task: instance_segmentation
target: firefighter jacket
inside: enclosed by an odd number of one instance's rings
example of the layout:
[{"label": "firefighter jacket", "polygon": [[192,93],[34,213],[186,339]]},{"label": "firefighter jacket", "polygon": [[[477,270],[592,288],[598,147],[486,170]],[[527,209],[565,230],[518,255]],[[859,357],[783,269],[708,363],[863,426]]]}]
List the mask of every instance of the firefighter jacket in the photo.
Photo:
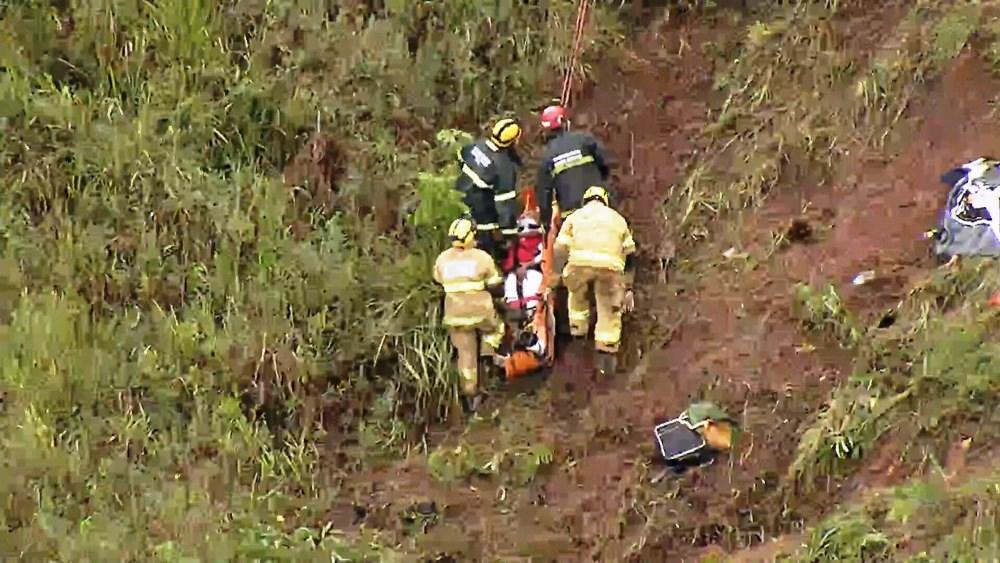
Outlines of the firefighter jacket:
[{"label": "firefighter jacket", "polygon": [[477,248],[461,248],[453,247],[441,253],[436,260],[433,271],[433,277],[436,282],[442,285],[445,293],[444,312],[444,324],[450,328],[462,328],[473,327],[494,317],[495,311],[492,297],[487,288],[499,285],[503,282],[492,257],[487,253]]},{"label": "firefighter jacket", "polygon": [[536,194],[541,212],[542,225],[549,225],[551,220],[553,196],[558,204],[561,213],[564,217],[581,207],[583,193],[591,186],[606,186],[609,170],[606,153],[598,140],[585,133],[563,131],[548,141],[543,158],[539,166],[536,185]]},{"label": "firefighter jacket", "polygon": [[563,256],[567,251],[566,265],[583,266],[612,270],[616,272],[625,272],[626,258],[635,252],[635,243],[626,220],[615,210],[597,201],[592,201],[571,215],[564,221],[555,242],[555,252]]},{"label": "firefighter jacket", "polygon": [[456,188],[463,193],[465,203],[469,208],[480,232],[500,230],[505,235],[517,234],[516,221],[519,213],[516,189],[518,170],[522,162],[513,147],[501,149],[489,140],[479,140],[460,149],[458,154],[460,173],[456,183]]}]

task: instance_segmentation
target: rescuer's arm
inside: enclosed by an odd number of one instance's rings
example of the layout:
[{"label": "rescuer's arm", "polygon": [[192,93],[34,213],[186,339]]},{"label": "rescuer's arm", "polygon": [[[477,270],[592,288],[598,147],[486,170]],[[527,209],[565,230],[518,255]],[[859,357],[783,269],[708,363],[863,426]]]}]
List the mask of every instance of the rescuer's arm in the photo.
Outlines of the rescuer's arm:
[{"label": "rescuer's arm", "polygon": [[602,180],[606,181],[610,174],[610,165],[608,155],[600,141],[595,138],[592,138],[592,142],[591,151],[593,155],[594,161],[598,168],[602,176]]},{"label": "rescuer's arm", "polygon": [[536,200],[539,206],[540,216],[543,227],[548,230],[551,225],[552,212],[553,184],[553,179],[551,175],[551,171],[546,158],[539,166],[537,175],[537,179],[535,189]]},{"label": "rescuer's arm", "polygon": [[562,225],[554,244],[553,253],[553,266],[552,273],[554,286],[560,285],[562,273],[568,261],[569,250],[573,243],[573,239],[574,223],[571,215]]},{"label": "rescuer's arm", "polygon": [[441,277],[439,260],[436,260],[432,269],[432,277],[435,282],[442,285],[442,281]]},{"label": "rescuer's arm", "polygon": [[488,292],[494,297],[502,297],[504,288],[503,282],[503,278],[496,266],[495,262],[491,259],[484,261],[484,281]]},{"label": "rescuer's arm", "polygon": [[626,312],[631,312],[634,308],[634,295],[633,291],[635,274],[635,253],[636,247],[635,242],[630,231],[626,231],[625,239],[623,242],[623,252],[625,256],[625,263],[623,279],[625,290],[625,299],[624,308]]},{"label": "rescuer's arm", "polygon": [[625,274],[626,288],[630,290],[633,286],[634,282],[635,256],[636,246],[633,238],[630,232],[625,235],[626,237],[623,246],[623,253],[625,256]]},{"label": "rescuer's arm", "polygon": [[494,186],[494,201],[501,233],[507,238],[517,234],[516,224],[518,212],[518,204],[516,186],[516,171],[512,162],[506,163],[511,169],[498,173]]}]

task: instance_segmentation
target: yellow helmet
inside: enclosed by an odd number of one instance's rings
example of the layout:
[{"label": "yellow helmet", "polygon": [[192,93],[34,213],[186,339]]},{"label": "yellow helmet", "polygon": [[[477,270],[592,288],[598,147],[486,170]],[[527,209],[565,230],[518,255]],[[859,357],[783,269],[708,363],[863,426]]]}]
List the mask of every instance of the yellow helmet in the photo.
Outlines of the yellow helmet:
[{"label": "yellow helmet", "polygon": [[609,195],[606,189],[600,186],[592,186],[585,191],[583,198],[583,202],[586,203],[596,199],[602,201],[606,206],[609,205]]},{"label": "yellow helmet", "polygon": [[497,121],[491,129],[490,140],[499,147],[508,147],[514,144],[520,138],[522,131],[520,126],[515,119],[505,118]]},{"label": "yellow helmet", "polygon": [[468,248],[473,246],[475,240],[476,224],[470,219],[464,217],[455,220],[450,225],[448,234],[452,242],[452,246],[463,248]]}]

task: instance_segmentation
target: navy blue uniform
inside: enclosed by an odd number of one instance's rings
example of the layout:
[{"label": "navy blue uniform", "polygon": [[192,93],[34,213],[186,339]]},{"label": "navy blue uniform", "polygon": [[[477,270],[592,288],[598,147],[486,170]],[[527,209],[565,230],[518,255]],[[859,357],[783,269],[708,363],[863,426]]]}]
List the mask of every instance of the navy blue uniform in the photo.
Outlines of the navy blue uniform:
[{"label": "navy blue uniform", "polygon": [[509,238],[517,234],[516,221],[519,213],[516,188],[518,172],[521,162],[513,148],[501,149],[489,140],[479,140],[462,148],[459,152],[460,173],[455,187],[464,194],[464,201],[477,225],[476,243],[478,247],[496,256],[497,250],[495,243],[497,232]]},{"label": "navy blue uniform", "polygon": [[583,133],[562,131],[547,142],[545,152],[539,167],[536,188],[537,200],[541,209],[543,225],[549,226],[551,218],[553,196],[558,204],[562,215],[570,213],[581,207],[584,192],[591,186],[602,186],[611,191],[606,184],[609,174],[609,169],[607,156],[601,144],[593,136]]}]

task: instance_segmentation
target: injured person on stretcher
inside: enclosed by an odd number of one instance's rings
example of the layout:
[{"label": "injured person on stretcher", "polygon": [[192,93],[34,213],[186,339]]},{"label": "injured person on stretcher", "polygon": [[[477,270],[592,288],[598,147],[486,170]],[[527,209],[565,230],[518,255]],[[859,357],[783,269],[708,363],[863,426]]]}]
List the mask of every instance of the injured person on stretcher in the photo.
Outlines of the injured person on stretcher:
[{"label": "injured person on stretcher", "polygon": [[508,311],[519,320],[529,319],[533,316],[541,295],[543,279],[543,274],[541,270],[542,251],[544,237],[538,218],[531,212],[526,212],[518,219],[517,226],[518,233],[517,239],[511,246],[508,254],[501,266],[505,274],[504,298]]},{"label": "injured person on stretcher", "polygon": [[518,236],[501,265],[501,269],[505,274],[504,297],[507,319],[514,324],[514,338],[508,355],[497,356],[497,364],[503,367],[508,381],[535,372],[542,367],[547,350],[546,342],[536,334],[533,325],[543,294],[544,275],[542,269],[544,234],[536,212],[529,210],[524,212],[517,222]]}]

